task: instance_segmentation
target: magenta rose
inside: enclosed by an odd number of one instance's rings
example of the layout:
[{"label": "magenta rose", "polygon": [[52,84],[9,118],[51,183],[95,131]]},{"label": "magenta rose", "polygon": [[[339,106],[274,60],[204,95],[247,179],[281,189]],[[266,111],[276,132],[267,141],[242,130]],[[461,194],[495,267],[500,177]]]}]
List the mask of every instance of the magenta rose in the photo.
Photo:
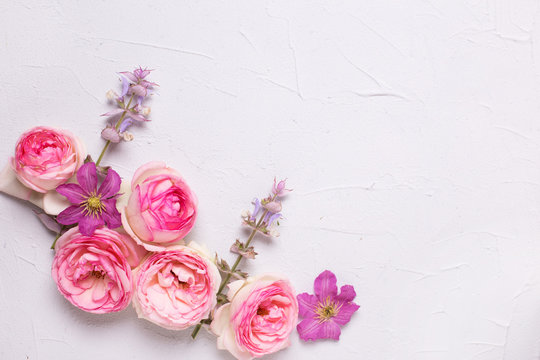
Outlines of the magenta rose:
[{"label": "magenta rose", "polygon": [[85,311],[93,313],[108,313],[122,310],[129,304],[132,296],[132,267],[136,267],[146,254],[145,250],[134,242],[129,236],[107,228],[96,229],[92,236],[85,236],[80,233],[78,227],[69,230],[58,239],[55,248],[56,252],[52,268],[52,276],[59,290],[67,300],[77,307]]},{"label": "magenta rose", "polygon": [[239,280],[229,284],[228,298],[231,302],[221,307],[215,312],[213,321],[210,329],[218,336],[217,345],[219,349],[226,349],[239,360],[247,360],[260,357],[280,350],[290,345],[289,337],[296,324],[298,317],[298,305],[294,291],[289,281],[280,276],[272,275],[264,275],[243,280]]},{"label": "magenta rose", "polygon": [[135,294],[133,298],[133,304],[140,318],[143,318],[165,328],[173,330],[181,330],[196,324],[202,319],[207,317],[216,304],[216,293],[221,280],[217,267],[203,251],[192,242],[189,246],[179,245],[168,247],[166,251],[150,254],[134,272]]},{"label": "magenta rose", "polygon": [[15,155],[11,160],[12,167],[16,174],[18,180],[26,186],[37,192],[44,193],[57,187],[57,186],[67,182],[84,162],[85,154],[84,146],[74,135],[65,130],[61,130],[41,126],[30,129],[21,136],[16,144]]},{"label": "magenta rose", "polygon": [[142,166],[135,172],[131,186],[132,193],[129,198],[127,206],[122,210],[122,223],[126,231],[139,243],[152,252],[164,250],[166,246],[180,242],[193,227],[196,217],[197,198],[177,171],[168,167],[162,162],[151,162]]}]

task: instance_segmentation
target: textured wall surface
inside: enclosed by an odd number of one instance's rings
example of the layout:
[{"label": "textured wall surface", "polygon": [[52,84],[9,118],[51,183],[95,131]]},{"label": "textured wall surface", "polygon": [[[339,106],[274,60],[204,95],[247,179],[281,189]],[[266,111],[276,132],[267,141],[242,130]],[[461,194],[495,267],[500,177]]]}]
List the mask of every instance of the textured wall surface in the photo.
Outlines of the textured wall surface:
[{"label": "textured wall surface", "polygon": [[[159,93],[151,99],[153,122],[134,129],[135,140],[112,149],[103,160],[128,180],[139,165],[157,158],[180,170],[200,199],[200,216],[190,237],[231,259],[227,248],[241,232],[239,213],[249,207],[252,197],[266,195],[274,176],[287,177],[294,190],[284,204],[284,218],[279,239],[255,241],[259,257],[246,268],[256,273],[278,270],[289,275],[298,292],[311,291],[313,278],[325,268],[336,272],[341,283],[354,284],[362,307],[343,331],[341,341],[304,344],[294,332],[291,347],[268,359],[347,359],[528,360],[540,358],[540,18],[538,1],[516,0],[381,1],[347,0],[253,1],[86,1],[0,0],[0,166],[6,164],[19,134],[37,124],[68,128],[82,137],[95,157],[104,143],[98,136],[105,120],[98,115],[108,110],[105,91],[119,86],[116,73],[140,65],[156,69],[151,78],[160,84]],[[215,349],[213,336],[205,332],[194,343],[187,332],[166,331],[136,317],[133,309],[98,317],[76,310],[57,292],[50,275],[52,236],[21,202],[0,195],[0,359],[233,359],[225,352]]]}]

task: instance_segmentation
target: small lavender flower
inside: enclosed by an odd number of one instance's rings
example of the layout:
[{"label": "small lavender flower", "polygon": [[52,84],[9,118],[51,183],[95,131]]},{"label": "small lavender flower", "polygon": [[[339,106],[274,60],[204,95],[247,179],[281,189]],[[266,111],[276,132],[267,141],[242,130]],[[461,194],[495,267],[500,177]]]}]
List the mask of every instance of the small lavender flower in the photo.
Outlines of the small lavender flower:
[{"label": "small lavender flower", "polygon": [[277,183],[276,178],[274,178],[274,182],[272,190],[272,193],[277,197],[281,197],[291,192],[293,190],[291,189],[287,189],[285,188],[286,184],[286,179],[278,181]]},{"label": "small lavender flower", "polygon": [[353,285],[345,285],[341,287],[340,293],[338,296],[337,281],[335,274],[330,271],[326,270],[315,279],[314,285],[315,295],[311,295],[307,293],[302,293],[297,296],[299,307],[299,316],[305,318],[296,326],[301,339],[305,341],[328,338],[339,340],[341,332],[340,326],[347,324],[350,320],[352,315],[358,310],[359,306],[352,301],[356,296]]},{"label": "small lavender flower", "polygon": [[144,99],[152,93],[154,87],[158,85],[145,79],[153,70],[143,69],[140,67],[132,72],[125,71],[119,73],[122,81],[122,91],[120,95],[116,94],[113,90],[109,90],[106,95],[109,100],[116,102],[117,108],[101,115],[111,117],[121,115],[119,122],[115,127],[118,137],[109,130],[102,134],[103,138],[112,142],[117,139],[119,140],[129,138],[123,135],[129,127],[135,122],[143,122],[150,121],[148,117],[151,111],[150,107],[146,107],[142,106]]}]

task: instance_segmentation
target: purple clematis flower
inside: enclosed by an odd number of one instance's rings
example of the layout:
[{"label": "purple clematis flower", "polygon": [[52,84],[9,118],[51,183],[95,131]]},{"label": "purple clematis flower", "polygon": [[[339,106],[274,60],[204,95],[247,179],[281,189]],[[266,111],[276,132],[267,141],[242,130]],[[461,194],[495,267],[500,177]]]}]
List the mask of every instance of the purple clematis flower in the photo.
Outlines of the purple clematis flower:
[{"label": "purple clematis flower", "polygon": [[311,295],[307,293],[299,294],[297,297],[299,305],[299,316],[305,318],[296,326],[301,339],[305,341],[328,338],[339,340],[341,332],[340,326],[342,326],[349,322],[352,315],[358,310],[359,306],[351,301],[357,296],[352,285],[345,285],[341,287],[340,293],[338,296],[337,281],[335,274],[330,271],[326,270],[315,279],[314,285],[315,295]]},{"label": "purple clematis flower", "polygon": [[78,223],[80,232],[84,235],[88,236],[92,236],[96,228],[105,224],[112,229],[121,226],[121,217],[116,207],[116,201],[121,182],[120,176],[113,170],[109,169],[105,178],[98,190],[98,182],[96,165],[92,161],[81,166],[77,173],[77,179],[79,184],[70,183],[61,185],[56,188],[56,191],[67,198],[73,205],[67,208],[57,216],[58,223],[65,225],[70,225]]}]

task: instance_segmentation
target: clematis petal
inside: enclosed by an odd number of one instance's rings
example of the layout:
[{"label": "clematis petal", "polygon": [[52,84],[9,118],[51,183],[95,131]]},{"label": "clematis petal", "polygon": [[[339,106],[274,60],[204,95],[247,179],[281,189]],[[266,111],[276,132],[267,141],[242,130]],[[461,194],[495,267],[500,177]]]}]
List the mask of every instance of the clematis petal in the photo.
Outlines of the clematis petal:
[{"label": "clematis petal", "polygon": [[316,340],[322,338],[321,333],[322,323],[312,318],[306,318],[300,322],[297,326],[297,330],[301,339],[305,341],[312,340]]},{"label": "clematis petal", "polygon": [[315,314],[314,310],[317,305],[318,301],[317,297],[313,295],[311,295],[307,293],[302,293],[298,295],[297,294],[297,298],[299,307],[299,316],[304,317],[313,317]]},{"label": "clematis petal", "polygon": [[350,320],[351,316],[358,310],[360,306],[354,303],[346,303],[348,304],[343,304],[340,308],[337,315],[336,315],[331,319],[340,325],[344,325],[347,324]]},{"label": "clematis petal", "polygon": [[337,280],[335,274],[328,270],[323,271],[315,280],[314,285],[314,289],[315,293],[319,300],[326,300],[329,296],[332,300],[337,294]]},{"label": "clematis petal", "polygon": [[321,326],[319,334],[322,338],[331,338],[329,339],[339,340],[340,334],[341,334],[341,330],[338,324],[331,320],[322,323]]},{"label": "clematis petal", "polygon": [[117,172],[111,169],[109,169],[106,176],[98,190],[98,194],[100,194],[102,198],[108,198],[113,196],[117,194],[120,188],[121,183],[121,179]]},{"label": "clematis petal", "polygon": [[78,182],[84,191],[89,194],[96,191],[97,185],[97,172],[95,163],[89,162],[81,166],[77,173],[77,178]]},{"label": "clematis petal", "polygon": [[62,211],[59,215],[58,213],[57,219],[58,223],[62,224],[63,225],[70,225],[78,223],[82,218],[84,218],[83,212],[83,208],[79,206],[71,206]]},{"label": "clematis petal", "polygon": [[85,193],[79,184],[69,183],[60,185],[56,188],[56,191],[67,198],[71,204],[78,205],[85,201]]},{"label": "clematis petal", "polygon": [[336,298],[336,300],[343,303],[347,303],[352,301],[356,297],[356,293],[353,286],[349,285],[345,285],[340,288],[340,293]]},{"label": "clematis petal", "polygon": [[103,219],[109,228],[114,229],[119,227],[122,225],[121,220],[121,215],[118,211],[116,205],[116,199],[110,199],[106,200],[101,200],[105,206],[105,208],[102,214]]},{"label": "clematis petal", "polygon": [[92,236],[94,233],[97,227],[104,225],[104,221],[102,217],[90,216],[84,216],[80,219],[79,224],[79,230],[83,235],[88,236]]}]

